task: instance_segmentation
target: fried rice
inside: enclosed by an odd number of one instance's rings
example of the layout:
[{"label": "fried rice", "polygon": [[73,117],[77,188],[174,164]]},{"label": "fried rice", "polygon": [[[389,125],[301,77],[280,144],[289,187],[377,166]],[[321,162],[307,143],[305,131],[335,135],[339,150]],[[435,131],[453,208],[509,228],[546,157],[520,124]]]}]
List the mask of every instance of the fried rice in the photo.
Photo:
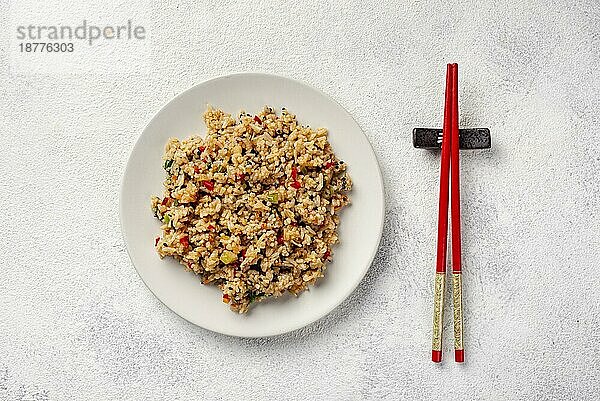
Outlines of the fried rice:
[{"label": "fried rice", "polygon": [[171,137],[166,145],[162,163],[166,173],[163,198],[153,196],[151,200],[152,212],[162,223],[160,235],[154,243],[160,257],[171,256],[200,277],[204,284],[216,285],[223,293],[222,299],[234,312],[245,313],[253,303],[271,297],[278,297],[286,293],[298,295],[323,276],[328,262],[332,260],[332,245],[338,242],[339,211],[349,203],[348,192],[352,185],[345,163],[336,157],[328,141],[326,129],[299,125],[296,116],[284,109],[278,114],[267,106],[257,116],[241,112],[237,119],[222,111],[210,107],[203,115],[208,130],[204,137],[194,135],[182,141]]}]

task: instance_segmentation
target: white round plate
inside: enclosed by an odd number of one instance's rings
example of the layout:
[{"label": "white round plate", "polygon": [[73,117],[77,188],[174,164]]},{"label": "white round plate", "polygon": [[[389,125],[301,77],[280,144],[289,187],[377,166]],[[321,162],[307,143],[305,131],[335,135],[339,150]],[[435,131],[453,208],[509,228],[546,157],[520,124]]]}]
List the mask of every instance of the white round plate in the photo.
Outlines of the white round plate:
[{"label": "white round plate", "polygon": [[[130,257],[141,278],[154,295],[179,316],[201,327],[224,334],[245,337],[258,337],[282,334],[305,326],[326,315],[348,297],[361,281],[373,260],[381,237],[384,213],[384,198],[381,174],[374,152],[358,124],[339,104],[323,93],[298,81],[268,74],[247,73],[225,76],[204,82],[180,94],[163,107],[147,126],[134,147],[125,170],[121,191],[120,217],[123,234]],[[154,240],[160,233],[160,224],[150,211],[150,196],[155,195],[162,196],[164,175],[161,158],[168,137],[184,138],[194,133],[204,135],[206,129],[201,116],[209,104],[236,116],[242,109],[249,113],[258,113],[266,104],[280,111],[283,106],[297,116],[301,124],[313,127],[326,127],[329,131],[329,140],[337,156],[346,162],[354,185],[350,195],[352,204],[342,211],[339,231],[340,243],[333,248],[333,262],[329,264],[324,276],[316,285],[297,297],[287,296],[258,303],[245,315],[234,314],[222,300],[219,290],[213,286],[204,286],[198,277],[170,258],[159,259],[154,247]]]}]

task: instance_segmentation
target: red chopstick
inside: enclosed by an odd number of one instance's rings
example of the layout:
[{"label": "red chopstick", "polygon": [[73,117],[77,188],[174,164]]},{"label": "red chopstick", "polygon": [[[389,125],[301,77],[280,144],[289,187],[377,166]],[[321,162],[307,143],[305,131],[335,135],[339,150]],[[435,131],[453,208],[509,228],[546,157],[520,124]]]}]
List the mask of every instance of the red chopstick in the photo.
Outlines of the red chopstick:
[{"label": "red chopstick", "polygon": [[452,86],[451,149],[451,214],[452,222],[451,226],[452,234],[452,274],[454,325],[454,336],[455,362],[464,362],[463,329],[462,296],[461,248],[460,198],[460,185],[459,178],[460,174],[459,161],[459,128],[458,105],[458,64],[452,64]]},{"label": "red chopstick", "polygon": [[448,215],[449,181],[450,168],[451,126],[451,112],[453,79],[452,68],[450,64],[447,67],[444,114],[441,153],[441,165],[440,182],[439,205],[437,250],[436,269],[434,291],[434,308],[433,325],[432,348],[432,361],[437,362],[441,362],[442,356],[442,337],[443,311],[445,280],[447,249]]}]

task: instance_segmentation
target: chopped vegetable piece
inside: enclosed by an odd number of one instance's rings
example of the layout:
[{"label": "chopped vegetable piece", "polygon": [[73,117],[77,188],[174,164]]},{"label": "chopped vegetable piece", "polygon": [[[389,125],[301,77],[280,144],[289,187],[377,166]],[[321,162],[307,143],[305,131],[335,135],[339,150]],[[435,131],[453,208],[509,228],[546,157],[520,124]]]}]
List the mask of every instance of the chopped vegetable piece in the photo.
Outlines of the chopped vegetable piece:
[{"label": "chopped vegetable piece", "polygon": [[211,224],[210,224],[206,227],[210,230],[214,230],[215,228],[215,226]]},{"label": "chopped vegetable piece", "polygon": [[242,258],[245,258],[246,252],[246,251],[244,248],[242,251],[241,249],[241,254]]},{"label": "chopped vegetable piece", "polygon": [[239,173],[241,174],[237,174],[237,178],[239,181],[243,181],[245,178],[245,174],[243,173]]},{"label": "chopped vegetable piece", "polygon": [[189,248],[189,237],[187,235],[182,237],[181,236],[180,240],[179,240],[182,245],[187,248],[188,246]]},{"label": "chopped vegetable piece", "polygon": [[225,303],[229,303],[230,299],[229,295],[228,294],[224,294],[222,298],[223,302]]},{"label": "chopped vegetable piece", "polygon": [[201,153],[205,151],[203,150],[207,149],[203,146],[200,146],[199,149]]},{"label": "chopped vegetable piece", "polygon": [[226,250],[221,254],[220,259],[224,264],[229,264],[235,262],[237,259],[237,255],[232,252],[228,250]]},{"label": "chopped vegetable piece", "polygon": [[331,162],[327,162],[324,167],[326,168],[324,169],[328,169],[331,168],[334,164],[334,163],[330,161]]},{"label": "chopped vegetable piece", "polygon": [[197,175],[200,171],[200,170],[198,166],[194,166],[194,171]]},{"label": "chopped vegetable piece", "polygon": [[261,299],[259,298],[265,294],[260,293],[256,293],[252,292],[249,295],[249,302],[251,303],[257,300],[257,299]]},{"label": "chopped vegetable piece", "polygon": [[169,201],[170,203],[170,198],[168,197],[166,197],[162,200],[161,205],[165,206],[163,205],[168,205]]},{"label": "chopped vegetable piece", "polygon": [[212,191],[214,188],[214,183],[210,181],[206,180],[203,180],[205,181],[202,181],[203,186],[210,191]]},{"label": "chopped vegetable piece", "polygon": [[165,214],[163,217],[163,221],[165,224],[169,224],[170,220],[170,218],[168,214]]},{"label": "chopped vegetable piece", "polygon": [[297,181],[297,179],[298,171],[296,167],[292,167],[291,174],[292,179],[295,181]]},{"label": "chopped vegetable piece", "polygon": [[160,237],[156,237],[155,242],[155,248],[157,246],[160,240]]},{"label": "chopped vegetable piece", "polygon": [[323,258],[326,260],[328,260],[331,254],[329,250],[327,250],[324,255]]},{"label": "chopped vegetable piece", "polygon": [[262,124],[262,121],[260,117],[256,116],[254,116],[254,121],[260,124]]},{"label": "chopped vegetable piece", "polygon": [[271,203],[278,203],[279,197],[278,198],[278,193],[274,192],[273,193],[267,194],[266,199]]},{"label": "chopped vegetable piece", "polygon": [[172,166],[173,162],[173,160],[166,160],[164,164],[164,169],[166,170]]},{"label": "chopped vegetable piece", "polygon": [[297,189],[301,188],[301,183],[297,181],[295,181],[291,183],[291,187]]},{"label": "chopped vegetable piece", "polygon": [[277,236],[277,243],[280,245],[284,243],[284,240],[283,235],[279,234],[281,235]]}]

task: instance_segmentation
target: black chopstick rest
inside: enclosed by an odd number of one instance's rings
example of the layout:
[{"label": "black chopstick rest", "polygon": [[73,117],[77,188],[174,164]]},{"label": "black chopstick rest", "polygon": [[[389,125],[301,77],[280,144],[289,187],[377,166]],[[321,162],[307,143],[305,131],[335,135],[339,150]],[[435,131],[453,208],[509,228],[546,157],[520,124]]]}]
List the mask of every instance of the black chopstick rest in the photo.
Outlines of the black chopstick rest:
[{"label": "black chopstick rest", "polygon": [[[468,128],[459,130],[459,142],[461,150],[478,149],[486,149],[491,147],[491,136],[489,128]],[[440,149],[441,145],[442,129],[432,128],[414,128],[413,133],[413,145],[415,148],[426,149]]]}]

